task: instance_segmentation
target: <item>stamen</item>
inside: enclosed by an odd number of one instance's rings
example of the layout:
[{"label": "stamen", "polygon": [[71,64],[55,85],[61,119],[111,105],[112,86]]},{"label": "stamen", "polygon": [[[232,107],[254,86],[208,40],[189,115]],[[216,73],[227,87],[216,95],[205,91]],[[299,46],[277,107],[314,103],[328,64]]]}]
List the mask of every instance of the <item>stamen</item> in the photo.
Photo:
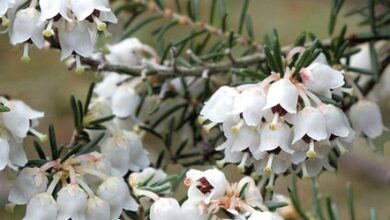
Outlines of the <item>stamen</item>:
[{"label": "stamen", "polygon": [[269,129],[273,131],[275,131],[277,129],[276,125],[278,121],[279,117],[279,113],[275,113],[271,123],[269,125]]},{"label": "stamen", "polygon": [[305,161],[303,161],[302,164],[302,175],[304,179],[310,178],[309,173],[308,175],[307,167]]},{"label": "stamen", "polygon": [[274,157],[274,154],[270,154],[268,159],[267,164],[265,168],[263,170],[267,175],[271,175],[273,173],[272,166],[273,161]]},{"label": "stamen", "polygon": [[99,20],[99,18],[95,16],[93,16],[93,20],[94,22],[97,26],[97,30],[103,32],[101,31],[105,31],[107,26],[105,25],[107,24]]},{"label": "stamen", "polygon": [[242,173],[246,172],[245,171],[245,165],[249,157],[249,153],[245,152],[247,153],[244,153],[242,160],[238,166],[239,171]]},{"label": "stamen", "polygon": [[265,187],[266,191],[272,192],[274,188],[274,183],[275,175],[276,174],[272,173],[269,179],[267,186]]},{"label": "stamen", "polygon": [[309,151],[307,153],[307,157],[310,158],[315,158],[317,157],[317,153],[315,152],[314,145],[314,141],[312,140],[311,139],[310,144]]},{"label": "stamen", "polygon": [[30,128],[29,131],[31,134],[38,138],[41,143],[43,143],[47,142],[48,138],[49,137],[45,134],[43,134],[37,131],[33,128]]},{"label": "stamen", "polygon": [[236,135],[239,133],[241,127],[243,126],[244,122],[243,120],[240,120],[235,126],[231,127],[231,132]]},{"label": "stamen", "polygon": [[22,55],[21,60],[23,63],[27,63],[26,64],[30,62],[29,51],[29,47],[28,43],[25,43],[24,46],[23,53],[23,57]]},{"label": "stamen", "polygon": [[76,74],[81,74],[85,71],[84,66],[82,66],[80,58],[80,56],[76,55],[76,68],[75,70]]},{"label": "stamen", "polygon": [[5,15],[1,16],[1,22],[2,20],[1,25],[4,27],[8,27],[10,23],[10,20],[6,17],[4,16]]},{"label": "stamen", "polygon": [[45,37],[50,37],[54,35],[54,32],[52,28],[54,22],[53,19],[51,19],[48,24],[46,28],[42,33]]}]

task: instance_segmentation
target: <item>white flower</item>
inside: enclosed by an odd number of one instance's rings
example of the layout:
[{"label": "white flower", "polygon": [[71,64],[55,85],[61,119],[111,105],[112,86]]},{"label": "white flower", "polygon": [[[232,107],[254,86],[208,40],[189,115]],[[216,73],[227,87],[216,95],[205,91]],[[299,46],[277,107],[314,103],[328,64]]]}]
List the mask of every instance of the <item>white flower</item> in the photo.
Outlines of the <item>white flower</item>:
[{"label": "white flower", "polygon": [[267,95],[267,99],[266,106],[262,109],[271,109],[273,113],[277,113],[281,116],[283,116],[287,113],[296,113],[297,109],[298,93],[296,87],[287,79],[283,78],[271,84],[268,90]]},{"label": "white flower", "polygon": [[368,137],[373,139],[381,135],[384,129],[384,126],[382,120],[382,116],[379,107],[376,103],[366,100],[360,100],[351,107],[349,111],[349,116],[352,126],[357,133],[362,133]]},{"label": "white flower", "polygon": [[107,98],[107,99],[111,98],[117,89],[118,88],[118,84],[129,78],[130,77],[122,74],[114,73],[110,73],[106,75],[105,75],[103,80],[97,84],[96,85],[94,89],[94,93],[95,93],[100,97]]},{"label": "white flower", "polygon": [[266,99],[265,94],[263,90],[260,86],[254,86],[243,90],[235,99],[234,108],[232,111],[233,114],[238,114],[242,113],[242,116],[247,125],[251,126],[255,126],[260,123],[264,113],[262,110],[266,103]]},{"label": "white flower", "polygon": [[[80,22],[60,22],[60,27],[58,32],[61,49],[61,60],[62,60],[70,56],[73,52],[84,57],[88,57],[92,55],[94,51],[94,47],[96,42],[97,35],[96,31],[88,29],[88,25],[89,25],[87,21],[82,21]],[[83,0],[78,2],[84,2]]]},{"label": "white flower", "polygon": [[86,213],[86,220],[107,220],[111,219],[110,210],[110,206],[107,202],[96,196],[95,196],[88,198]]},{"label": "white flower", "polygon": [[291,165],[290,159],[290,155],[283,151],[278,152],[277,150],[276,152],[272,153],[268,153],[264,156],[261,157],[260,160],[256,161],[254,164],[256,171],[259,175],[261,175],[265,174],[269,175],[273,173],[278,174],[284,173]]},{"label": "white flower", "polygon": [[70,217],[73,220],[85,220],[85,211],[87,207],[87,195],[77,184],[71,183],[61,189],[58,193],[57,199],[57,203],[59,207],[59,212],[57,220],[68,220]]},{"label": "white flower", "polygon": [[29,8],[19,10],[16,15],[13,25],[12,31],[10,34],[11,43],[14,45],[26,42],[30,39],[38,48],[42,48],[44,45],[44,38],[42,33],[44,26],[42,22],[39,22],[40,12],[34,8],[28,7]]},{"label": "white flower", "polygon": [[86,19],[89,16],[97,16],[92,14],[95,10],[101,12],[106,12],[110,11],[109,4],[108,0],[81,0],[83,1],[77,0],[70,0],[71,8],[72,11],[79,21]]},{"label": "white flower", "polygon": [[284,219],[280,216],[278,214],[266,211],[264,212],[256,211],[251,214],[251,216],[247,219],[250,220],[282,220]]},{"label": "white flower", "polygon": [[231,114],[234,105],[235,99],[238,95],[238,91],[234,88],[233,88],[226,86],[222,86],[215,92],[205,104],[200,113],[200,115],[211,121],[215,123],[220,123],[226,120]]},{"label": "white flower", "polygon": [[252,153],[256,151],[258,146],[260,142],[259,136],[259,132],[257,131],[256,127],[251,127],[245,124],[245,122],[237,116],[233,117],[227,119],[223,124],[223,128],[224,134],[227,139],[226,141],[227,145],[226,146],[233,151],[241,151],[249,148]]},{"label": "white flower", "polygon": [[318,108],[324,116],[329,136],[330,135],[332,135],[336,137],[347,137],[349,134],[351,129],[349,124],[348,121],[344,120],[345,116],[344,112],[340,109],[330,104],[324,105],[326,104],[321,104],[323,105],[318,106]]},{"label": "white flower", "polygon": [[105,55],[106,60],[111,64],[116,65],[122,65],[130,67],[137,65],[139,65],[144,56],[143,56],[142,52],[148,47],[140,42],[137,38],[127,38],[117,43],[112,45],[108,45],[108,48],[110,52],[109,54]]},{"label": "white flower", "polygon": [[38,124],[37,119],[44,116],[43,112],[38,112],[32,109],[23,102],[18,100],[7,100],[0,96],[0,102],[4,103],[5,105],[10,107],[11,111],[7,112],[0,113],[0,152],[0,170],[5,168],[7,165],[13,169],[15,169],[19,166],[24,166],[27,162],[27,157],[24,151],[22,143],[28,132],[30,132],[39,138],[44,142],[45,136],[36,131],[32,128]]},{"label": "white flower", "polygon": [[310,139],[318,141],[326,139],[328,135],[325,119],[324,117],[318,109],[310,106],[307,106],[297,114],[293,128],[294,128],[294,138],[293,143],[303,138],[308,139],[307,142],[311,141]]},{"label": "white flower", "polygon": [[119,175],[124,175],[129,169],[133,171],[137,171],[144,168],[148,166],[150,162],[148,156],[148,152],[144,149],[140,138],[137,134],[133,132],[120,129],[116,129],[111,137],[107,138],[101,145],[101,152],[111,164],[112,166]]},{"label": "white flower", "polygon": [[154,202],[150,209],[150,219],[153,220],[182,220],[188,217],[183,215],[181,208],[179,204],[175,199],[171,198],[159,198],[158,200]]},{"label": "white flower", "polygon": [[186,219],[187,220],[208,220],[209,215],[207,214],[206,210],[203,210],[201,205],[198,205],[198,204],[188,200],[181,205],[181,210],[183,215]]},{"label": "white flower", "polygon": [[260,145],[259,146],[261,151],[270,151],[274,150],[279,147],[285,152],[290,153],[294,152],[290,149],[291,139],[291,130],[289,126],[285,123],[283,121],[279,121],[273,125],[272,122],[265,124],[263,128],[261,130]]},{"label": "white flower", "polygon": [[253,207],[262,207],[263,205],[262,206],[263,199],[260,191],[255,182],[251,177],[247,176],[246,176],[239,181],[237,186],[241,193],[242,190],[245,185],[245,188],[243,192],[243,196],[245,203]]},{"label": "white flower", "polygon": [[316,93],[331,98],[331,89],[335,89],[340,87],[344,85],[344,78],[341,72],[336,70],[325,64],[319,63],[311,63],[308,67],[301,69],[300,73],[303,83],[308,89]]},{"label": "white flower", "polygon": [[43,117],[45,113],[36,111],[32,109],[27,105],[23,102],[19,100],[5,100],[4,98],[0,98],[0,100],[12,109],[8,112],[0,113],[1,122],[5,128],[7,128],[14,138],[20,142],[26,137],[29,131],[33,133],[35,132],[31,130],[32,125],[37,125],[36,120]]},{"label": "white flower", "polygon": [[112,97],[112,109],[115,116],[122,118],[126,118],[131,116],[134,117],[138,106],[141,101],[141,99],[133,87],[132,87],[125,84],[120,86],[119,86],[115,92]]},{"label": "white flower", "polygon": [[5,15],[8,9],[12,7],[15,2],[15,0],[3,0],[1,1],[0,2],[0,16],[1,16]]},{"label": "white flower", "polygon": [[30,199],[34,196],[45,191],[47,189],[48,179],[44,172],[41,172],[39,168],[32,168],[26,167],[20,172],[11,188],[8,199],[12,202],[16,204],[27,204]]},{"label": "white flower", "polygon": [[40,193],[42,194],[35,195],[29,202],[27,206],[25,218],[24,216],[23,220],[52,220],[57,218],[58,211],[59,209],[57,204],[53,197],[50,194],[46,193]]},{"label": "white flower", "polygon": [[119,217],[123,209],[132,211],[136,211],[138,209],[138,205],[134,199],[131,195],[128,187],[124,180],[120,177],[109,177],[98,187],[97,191],[97,195],[104,200],[110,205],[111,215],[111,219],[115,219]]},{"label": "white flower", "polygon": [[69,0],[39,0],[39,4],[41,11],[41,15],[40,19],[43,21],[44,20],[52,19],[58,15],[60,15],[64,18],[69,21],[72,20],[68,17],[69,5]]},{"label": "white flower", "polygon": [[203,202],[209,204],[211,200],[213,200],[223,196],[225,194],[228,183],[225,177],[224,173],[216,169],[210,169],[205,171],[201,171],[192,169],[187,172],[186,176],[185,183],[189,187],[187,195],[188,195],[188,200],[198,202]]}]

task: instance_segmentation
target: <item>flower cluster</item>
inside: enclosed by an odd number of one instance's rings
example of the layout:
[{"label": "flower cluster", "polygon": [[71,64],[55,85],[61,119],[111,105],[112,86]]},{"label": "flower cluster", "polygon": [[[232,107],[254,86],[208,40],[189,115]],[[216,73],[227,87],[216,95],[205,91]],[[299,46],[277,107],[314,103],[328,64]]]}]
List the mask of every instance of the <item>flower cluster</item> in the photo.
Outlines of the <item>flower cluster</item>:
[{"label": "flower cluster", "polygon": [[[225,142],[216,149],[224,151],[225,157],[220,163],[239,163],[240,169],[253,164],[257,173],[271,175],[283,173],[296,164],[298,168],[293,172],[299,172],[304,176],[316,176],[323,168],[330,169],[327,153],[334,148],[343,153],[347,151],[344,143],[353,141],[355,134],[347,117],[341,109],[335,105],[322,102],[320,98],[330,99],[333,92],[347,92],[347,89],[341,88],[344,84],[344,73],[335,69],[318,59],[307,67],[300,70],[298,74],[294,74],[287,68],[283,76],[275,72],[259,83],[243,85],[236,87],[223,86],[217,90],[205,104],[200,114],[202,121],[208,120],[210,122],[203,127],[208,130],[220,124],[226,138]],[[378,136],[383,130],[379,108],[369,101],[361,100],[352,106],[350,112],[350,119],[357,132],[362,132],[369,137],[373,138]],[[365,118],[361,116],[362,112],[366,115],[369,111],[374,113]]]},{"label": "flower cluster", "polygon": [[264,206],[262,197],[260,193],[260,189],[256,186],[255,181],[249,177],[245,177],[237,183],[229,184],[223,172],[216,169],[210,169],[205,171],[193,170],[189,170],[186,175],[184,182],[188,187],[187,200],[180,206],[178,202],[172,198],[156,198],[150,210],[150,216],[151,220],[181,219],[185,218],[195,220],[218,219],[218,212],[223,209],[232,215],[236,219],[243,220],[247,219],[282,220],[283,218],[276,213],[272,213]]},{"label": "flower cluster", "polygon": [[104,220],[111,219],[117,219],[122,212],[122,209],[135,211],[138,210],[138,205],[131,195],[128,186],[122,177],[113,175],[113,169],[109,161],[105,159],[103,155],[97,152],[91,152],[91,153],[73,156],[62,161],[57,160],[49,161],[39,168],[24,167],[17,177],[12,187],[9,195],[9,199],[12,203],[21,205],[27,204],[26,214],[23,220],[49,220],[53,219],[66,220],[70,218],[75,219],[100,219]]},{"label": "flower cluster", "polygon": [[37,48],[42,49],[45,45],[45,40],[52,41],[57,41],[58,46],[61,50],[61,59],[64,59],[76,53],[77,67],[77,71],[83,71],[80,61],[80,56],[87,57],[93,54],[98,32],[102,32],[106,30],[106,22],[116,23],[117,20],[110,8],[108,0],[90,0],[86,1],[70,0],[60,0],[56,1],[48,0],[31,0],[27,7],[23,7],[28,0],[5,0],[0,5],[0,15],[3,26],[9,26],[9,30],[10,40],[13,45],[24,44],[24,49],[22,61],[27,62],[30,60],[28,53],[28,48],[30,43],[34,44]]}]

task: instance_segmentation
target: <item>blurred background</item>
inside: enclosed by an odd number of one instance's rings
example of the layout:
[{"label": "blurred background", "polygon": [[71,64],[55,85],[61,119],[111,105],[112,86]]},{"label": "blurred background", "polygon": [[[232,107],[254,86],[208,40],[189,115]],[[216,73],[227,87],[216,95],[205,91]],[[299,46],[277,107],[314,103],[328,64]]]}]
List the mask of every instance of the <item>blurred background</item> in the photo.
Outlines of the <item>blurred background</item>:
[{"label": "blurred background", "polygon": [[[0,34],[0,93],[9,95],[13,98],[23,100],[33,108],[45,112],[45,117],[41,122],[38,130],[46,133],[48,124],[53,123],[56,127],[58,138],[63,142],[67,142],[72,132],[71,112],[68,102],[71,94],[83,99],[86,94],[89,83],[99,79],[91,72],[86,72],[80,76],[71,71],[68,71],[65,63],[60,62],[58,52],[49,50],[41,51],[31,50],[31,61],[28,65],[20,62],[22,47],[11,47],[8,41],[8,36]],[[339,170],[334,173],[324,173],[319,178],[321,194],[332,196],[339,206],[342,219],[347,219],[346,182],[351,181],[354,191],[356,210],[358,219],[367,219],[370,207],[377,207],[379,219],[390,219],[390,143],[386,143],[389,138],[388,134],[383,136],[381,141],[386,144],[383,156],[375,154],[368,148],[363,140],[358,140],[355,144],[353,153],[342,157],[339,163]],[[252,16],[257,38],[259,41],[264,33],[270,33],[274,27],[278,30],[283,45],[292,43],[297,35],[303,30],[312,32],[323,38],[327,38],[327,24],[329,19],[331,0],[316,1],[310,0],[270,0],[256,1],[252,0],[250,4],[249,11]],[[357,25],[359,17],[344,17],[344,13],[360,2],[356,0],[346,0],[338,21],[338,30],[344,24],[348,24],[348,34],[361,30]],[[306,180],[299,181],[300,195],[305,206],[309,207],[311,203],[311,180]],[[237,20],[240,12],[240,1],[234,0],[226,0],[226,5],[231,16],[229,25],[233,27],[238,26],[232,21]],[[382,94],[380,102],[386,126],[390,125],[390,103],[388,98],[390,94]],[[0,211],[8,201],[6,196],[8,185],[4,173],[0,180]],[[14,215],[1,211],[0,216],[1,220],[21,219],[23,209],[17,208]],[[277,182],[276,192],[286,193],[290,178],[279,178]],[[154,42],[150,36],[150,31],[143,31],[136,34],[143,42],[153,46]],[[36,156],[32,146],[28,140],[25,147],[31,157]],[[234,169],[228,176],[233,180],[237,180]],[[204,0],[202,7],[209,7],[208,1]],[[173,37],[177,36],[174,29],[170,33]]]}]

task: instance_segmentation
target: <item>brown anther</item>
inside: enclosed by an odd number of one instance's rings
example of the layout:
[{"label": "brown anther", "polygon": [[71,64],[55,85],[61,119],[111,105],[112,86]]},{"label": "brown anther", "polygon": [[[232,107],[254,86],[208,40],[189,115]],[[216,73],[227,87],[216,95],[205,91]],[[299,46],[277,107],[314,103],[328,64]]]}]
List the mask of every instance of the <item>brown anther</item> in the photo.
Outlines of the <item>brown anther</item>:
[{"label": "brown anther", "polygon": [[277,113],[280,115],[278,116],[283,116],[287,114],[287,111],[279,104],[271,108],[271,110],[274,114]]},{"label": "brown anther", "polygon": [[211,192],[214,188],[205,177],[203,177],[198,180],[198,181],[200,184],[196,186],[203,194],[207,194],[211,193]]}]

